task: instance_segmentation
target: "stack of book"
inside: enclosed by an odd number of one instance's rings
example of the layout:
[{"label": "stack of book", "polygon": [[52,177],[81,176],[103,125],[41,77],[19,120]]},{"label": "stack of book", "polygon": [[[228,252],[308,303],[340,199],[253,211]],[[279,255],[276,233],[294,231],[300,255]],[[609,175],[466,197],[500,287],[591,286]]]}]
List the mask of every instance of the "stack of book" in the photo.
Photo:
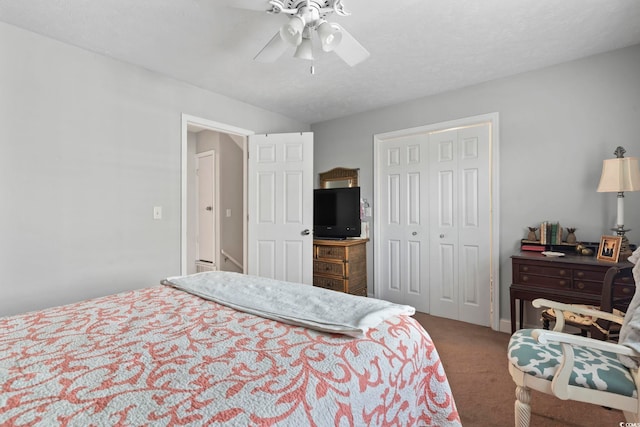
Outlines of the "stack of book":
[{"label": "stack of book", "polygon": [[540,245],[551,245],[558,244],[562,243],[563,230],[559,223],[542,222],[539,229],[540,237]]}]

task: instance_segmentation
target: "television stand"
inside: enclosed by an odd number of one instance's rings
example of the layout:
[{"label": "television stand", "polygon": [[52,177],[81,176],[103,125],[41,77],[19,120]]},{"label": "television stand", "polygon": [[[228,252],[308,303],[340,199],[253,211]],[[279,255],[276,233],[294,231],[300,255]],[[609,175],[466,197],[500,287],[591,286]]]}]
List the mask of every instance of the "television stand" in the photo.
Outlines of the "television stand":
[{"label": "television stand", "polygon": [[370,239],[346,239],[340,240],[323,238],[314,240],[313,281],[312,285],[333,290],[361,296],[367,296],[366,244]]}]

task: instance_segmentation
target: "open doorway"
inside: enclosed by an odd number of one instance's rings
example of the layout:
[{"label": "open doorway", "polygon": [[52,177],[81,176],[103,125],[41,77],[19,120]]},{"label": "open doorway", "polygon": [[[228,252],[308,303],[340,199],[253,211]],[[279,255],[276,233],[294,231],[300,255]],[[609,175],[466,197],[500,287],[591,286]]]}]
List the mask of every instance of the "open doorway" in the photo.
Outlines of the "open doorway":
[{"label": "open doorway", "polygon": [[[182,135],[181,166],[182,182],[181,237],[181,274],[191,274],[199,271],[214,270],[245,272],[247,256],[246,243],[247,232],[246,227],[246,164],[247,136],[254,132],[191,116],[182,115]],[[210,202],[202,204],[198,192],[203,183],[198,177],[198,164],[204,153],[214,152],[211,179],[213,197]],[[201,215],[201,209],[211,210],[211,215],[207,216]],[[208,217],[212,221],[209,225],[203,223]],[[198,248],[201,243],[206,245],[208,249]],[[205,258],[201,259],[203,254],[207,254]]]}]

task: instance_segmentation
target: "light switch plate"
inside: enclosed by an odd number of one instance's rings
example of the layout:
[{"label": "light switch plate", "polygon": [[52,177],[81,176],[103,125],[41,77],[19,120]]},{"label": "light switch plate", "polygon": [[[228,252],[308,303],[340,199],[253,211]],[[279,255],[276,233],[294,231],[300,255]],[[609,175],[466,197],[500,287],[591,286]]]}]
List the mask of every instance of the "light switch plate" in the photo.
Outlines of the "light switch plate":
[{"label": "light switch plate", "polygon": [[160,206],[155,206],[153,209],[153,216],[154,220],[158,220],[162,219],[162,207]]}]

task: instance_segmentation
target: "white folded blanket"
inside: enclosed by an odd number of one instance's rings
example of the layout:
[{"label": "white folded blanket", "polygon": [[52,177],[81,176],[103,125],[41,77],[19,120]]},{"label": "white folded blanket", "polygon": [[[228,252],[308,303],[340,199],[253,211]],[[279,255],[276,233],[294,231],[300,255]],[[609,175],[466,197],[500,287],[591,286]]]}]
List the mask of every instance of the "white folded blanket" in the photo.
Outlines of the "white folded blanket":
[{"label": "white folded blanket", "polygon": [[184,276],[167,278],[163,283],[238,310],[285,323],[302,326],[321,331],[360,337],[383,321],[393,316],[402,315],[412,315],[416,312],[414,307],[396,304],[382,300],[351,295],[307,285],[229,272],[214,271]]}]

